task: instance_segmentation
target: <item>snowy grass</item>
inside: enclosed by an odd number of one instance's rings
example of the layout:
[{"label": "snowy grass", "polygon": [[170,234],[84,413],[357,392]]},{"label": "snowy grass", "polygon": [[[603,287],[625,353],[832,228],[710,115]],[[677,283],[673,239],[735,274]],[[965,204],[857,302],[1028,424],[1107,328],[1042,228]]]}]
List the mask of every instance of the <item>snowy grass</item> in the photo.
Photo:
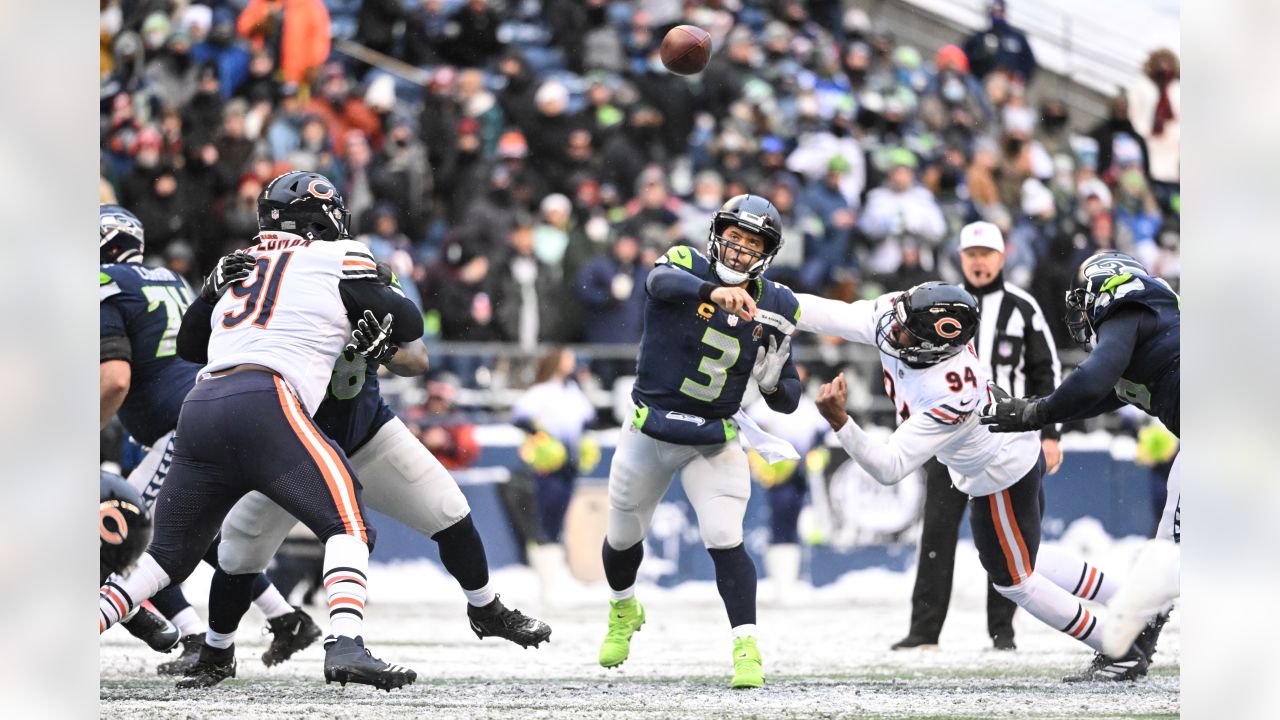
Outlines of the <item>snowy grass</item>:
[{"label": "snowy grass", "polygon": [[[463,600],[453,581],[427,562],[373,566],[366,643],[379,657],[417,669],[417,684],[388,694],[365,686],[325,686],[321,673],[323,650],[313,646],[282,666],[266,669],[257,658],[266,646],[256,609],[244,620],[238,641],[239,677],[208,691],[179,691],[153,671],[161,659],[118,629],[101,639],[101,715],[114,718],[438,718],[846,718],[1106,718],[1173,717],[1179,713],[1180,639],[1179,612],[1166,627],[1150,677],[1134,684],[1062,684],[1061,677],[1087,665],[1091,655],[1083,646],[1020,612],[1015,619],[1018,652],[991,651],[985,632],[985,588],[971,545],[961,545],[952,605],[939,650],[891,651],[887,647],[906,633],[912,575],[873,570],[849,574],[833,585],[804,591],[787,607],[772,604],[769,581],[761,581],[760,636],[767,686],[754,692],[729,690],[731,638],[713,583],[688,583],[670,590],[641,585],[638,596],[647,608],[648,623],[633,639],[632,656],[619,670],[602,670],[595,661],[605,627],[605,587],[581,586],[562,591],[554,608],[541,602],[533,574],[521,567],[495,572],[493,580],[507,603],[547,620],[554,629],[551,644],[526,651],[498,639],[477,640],[466,624]],[[1133,544],[1093,544],[1094,560],[1118,559],[1122,568]],[[198,601],[208,584],[203,573],[187,584],[190,597]]]}]

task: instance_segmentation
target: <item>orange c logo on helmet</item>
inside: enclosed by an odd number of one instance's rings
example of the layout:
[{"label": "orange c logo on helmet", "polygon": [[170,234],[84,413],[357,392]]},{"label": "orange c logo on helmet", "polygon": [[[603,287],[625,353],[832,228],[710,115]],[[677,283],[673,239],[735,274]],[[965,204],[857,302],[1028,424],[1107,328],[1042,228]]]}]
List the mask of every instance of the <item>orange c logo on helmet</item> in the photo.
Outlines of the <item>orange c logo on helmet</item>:
[{"label": "orange c logo on helmet", "polygon": [[321,199],[329,199],[334,197],[335,191],[331,184],[322,179],[318,178],[311,180],[307,188],[308,192],[314,196]]},{"label": "orange c logo on helmet", "polygon": [[[954,318],[947,317],[938,320],[935,324],[935,330],[940,337],[947,338],[954,338],[960,335],[963,328],[962,324]],[[950,330],[944,329],[944,326],[951,326],[955,330]]]},{"label": "orange c logo on helmet", "polygon": [[[129,529],[124,517],[119,508],[104,504],[100,509],[100,535],[102,541],[112,545],[120,545],[126,540]],[[116,529],[111,531],[105,523],[107,518],[111,518],[115,522]]]}]

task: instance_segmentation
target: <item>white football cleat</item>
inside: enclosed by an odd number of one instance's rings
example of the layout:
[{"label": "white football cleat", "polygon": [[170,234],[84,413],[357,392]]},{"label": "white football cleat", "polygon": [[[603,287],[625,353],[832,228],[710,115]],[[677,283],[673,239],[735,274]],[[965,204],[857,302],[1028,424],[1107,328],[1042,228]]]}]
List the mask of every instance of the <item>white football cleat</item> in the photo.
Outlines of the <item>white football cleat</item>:
[{"label": "white football cleat", "polygon": [[1112,658],[1122,657],[1129,651],[1135,639],[1153,618],[1167,607],[1180,593],[1180,546],[1166,539],[1152,539],[1139,550],[1129,576],[1108,604],[1110,614],[1103,628],[1102,642],[1104,654]]}]

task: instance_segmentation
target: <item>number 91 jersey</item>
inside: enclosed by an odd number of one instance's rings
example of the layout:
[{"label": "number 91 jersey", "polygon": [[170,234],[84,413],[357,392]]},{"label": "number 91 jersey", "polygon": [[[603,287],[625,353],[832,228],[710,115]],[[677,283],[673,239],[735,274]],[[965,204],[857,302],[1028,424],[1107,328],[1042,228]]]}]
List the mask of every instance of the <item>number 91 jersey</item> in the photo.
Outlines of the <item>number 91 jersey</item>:
[{"label": "number 91 jersey", "polygon": [[247,251],[257,259],[257,271],[241,283],[233,284],[214,307],[208,351],[209,362],[203,372],[211,372],[249,363],[262,365],[276,371],[290,384],[309,413],[315,415],[331,379],[335,361],[350,336],[351,326],[338,286],[343,279],[367,279],[376,277],[376,265],[366,246],[351,240],[329,242],[309,240],[290,233],[270,231],[259,234],[259,243]]},{"label": "number 91 jersey", "polygon": [[[761,278],[746,285],[758,305],[755,320],[747,322],[695,297],[683,302],[662,301],[649,295],[644,312],[644,331],[641,341],[633,398],[638,404],[715,420],[729,418],[739,410],[760,347],[767,348],[771,337],[779,343],[794,332],[800,306],[789,288]],[[708,259],[692,248],[676,245],[658,260],[658,267],[665,265],[719,285]]]}]

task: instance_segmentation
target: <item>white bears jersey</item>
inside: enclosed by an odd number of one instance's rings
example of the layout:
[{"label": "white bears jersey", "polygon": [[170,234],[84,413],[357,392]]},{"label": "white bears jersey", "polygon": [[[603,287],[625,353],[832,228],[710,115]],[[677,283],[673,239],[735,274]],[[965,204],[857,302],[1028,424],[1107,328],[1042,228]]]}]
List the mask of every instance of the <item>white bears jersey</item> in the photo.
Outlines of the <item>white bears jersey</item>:
[{"label": "white bears jersey", "polygon": [[258,259],[256,272],[241,283],[233,284],[214,306],[208,352],[209,361],[202,372],[211,372],[249,363],[262,365],[278,372],[293,389],[309,414],[315,415],[332,376],[335,360],[348,340],[352,328],[339,289],[340,280],[376,278],[376,265],[366,246],[350,239],[331,242],[305,239],[292,233],[265,230],[258,236],[259,243],[247,251]]},{"label": "white bears jersey", "polygon": [[[935,455],[949,468],[954,487],[972,496],[990,495],[1014,484],[1035,466],[1040,452],[1039,433],[996,434],[979,424],[976,413],[988,400],[989,364],[979,361],[971,344],[952,358],[924,368],[914,368],[881,350],[884,386],[897,411],[898,426],[887,444],[874,442],[851,420],[837,435],[854,458],[881,483],[888,484],[896,482]],[[890,311],[895,292],[870,301],[848,303],[802,294],[797,296],[801,306],[799,329],[820,334],[839,336],[851,342],[876,345],[876,326],[881,317]]]}]

